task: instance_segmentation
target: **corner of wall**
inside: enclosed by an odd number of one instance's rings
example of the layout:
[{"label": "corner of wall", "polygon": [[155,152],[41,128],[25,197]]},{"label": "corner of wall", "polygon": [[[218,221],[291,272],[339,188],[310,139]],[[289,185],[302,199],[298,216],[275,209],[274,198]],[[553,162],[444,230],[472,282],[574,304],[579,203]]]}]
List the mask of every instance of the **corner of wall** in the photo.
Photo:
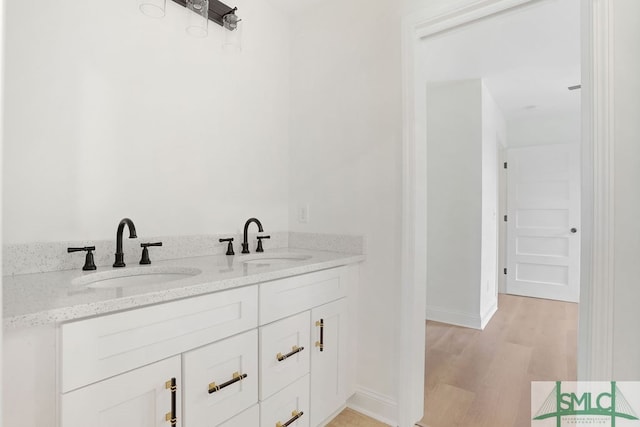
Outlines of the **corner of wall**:
[{"label": "corner of wall", "polygon": [[426,320],[433,321],[464,327],[476,329],[483,329],[483,318],[479,315],[457,311],[445,308],[427,305],[426,310]]},{"label": "corner of wall", "polygon": [[361,387],[357,387],[356,392],[348,399],[347,406],[350,408],[379,421],[393,426],[397,425],[396,416],[397,418],[397,402],[387,396],[382,395],[368,389]]}]

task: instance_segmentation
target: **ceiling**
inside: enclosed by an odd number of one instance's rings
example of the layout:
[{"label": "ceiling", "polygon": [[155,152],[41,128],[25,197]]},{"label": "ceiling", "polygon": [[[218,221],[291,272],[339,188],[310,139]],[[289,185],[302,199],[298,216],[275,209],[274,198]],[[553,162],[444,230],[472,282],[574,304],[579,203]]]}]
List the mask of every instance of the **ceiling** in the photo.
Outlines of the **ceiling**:
[{"label": "ceiling", "polygon": [[426,38],[421,45],[418,69],[423,70],[427,81],[444,81],[482,78],[508,120],[534,114],[580,114],[580,90],[569,91],[567,87],[580,84],[580,0],[546,0],[440,34]]}]

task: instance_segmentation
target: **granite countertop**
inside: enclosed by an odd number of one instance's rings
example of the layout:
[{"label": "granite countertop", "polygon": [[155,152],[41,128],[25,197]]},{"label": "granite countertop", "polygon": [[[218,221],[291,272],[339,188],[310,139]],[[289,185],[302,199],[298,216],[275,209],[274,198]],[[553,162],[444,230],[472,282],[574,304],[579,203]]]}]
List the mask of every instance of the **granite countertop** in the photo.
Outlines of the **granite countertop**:
[{"label": "granite countertop", "polygon": [[[4,327],[30,327],[66,321],[188,297],[234,288],[359,262],[364,260],[364,255],[297,249],[276,249],[260,254],[227,256],[223,255],[206,256],[159,261],[147,266],[141,266],[135,260],[124,268],[100,267],[95,271],[85,272],[80,269],[9,276],[3,276],[3,307]],[[158,274],[182,272],[199,274],[158,284],[130,285],[119,287],[94,288],[85,286],[96,279],[113,274],[130,275],[142,269]],[[243,262],[251,259],[278,255],[283,253],[299,254],[306,259]]]}]

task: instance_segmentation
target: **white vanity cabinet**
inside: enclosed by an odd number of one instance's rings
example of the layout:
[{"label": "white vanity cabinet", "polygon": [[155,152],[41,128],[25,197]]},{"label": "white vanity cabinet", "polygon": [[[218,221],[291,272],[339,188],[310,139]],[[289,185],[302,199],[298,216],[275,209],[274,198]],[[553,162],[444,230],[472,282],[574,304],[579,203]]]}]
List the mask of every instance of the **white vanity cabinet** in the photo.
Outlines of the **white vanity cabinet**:
[{"label": "white vanity cabinet", "polygon": [[[217,426],[258,401],[257,390],[258,379],[257,360],[257,286],[250,286],[63,324],[59,327],[61,427],[102,426],[88,409],[100,410],[104,402],[112,402],[114,406],[110,413],[118,413],[120,402],[107,400],[103,393],[107,390],[123,400],[124,409],[137,405],[128,401],[126,389],[138,387],[137,380],[143,383],[137,395],[141,406],[148,405],[157,407],[158,414],[163,411],[160,424],[145,416],[146,412],[134,415],[131,422],[123,418],[119,423],[103,425],[122,425],[134,427],[161,426]],[[177,397],[174,411],[167,417],[168,410],[153,399],[153,391],[161,392],[157,384],[163,385],[175,378],[175,386],[168,385]],[[169,376],[155,368],[165,366],[164,358],[172,362],[173,369]],[[219,386],[233,380],[236,373],[243,378],[225,387]],[[88,406],[88,400],[105,400]],[[119,392],[112,384],[117,384],[124,390]],[[214,393],[208,393],[210,388],[215,389],[217,384],[218,388]],[[170,393],[159,394],[157,399]]]},{"label": "white vanity cabinet", "polygon": [[[353,311],[347,304],[348,287],[357,282],[357,266],[341,266],[237,288],[54,325],[39,330],[10,333],[5,335],[5,376],[20,386],[4,393],[5,422],[23,427],[206,427],[319,427],[343,407],[351,389],[348,356],[347,316]],[[45,364],[37,373],[32,368]]]},{"label": "white vanity cabinet", "polygon": [[[319,426],[344,405],[347,397],[348,334],[347,299],[349,284],[349,271],[347,267],[322,271],[312,274],[260,284],[260,323],[273,322],[260,327],[261,359],[261,406],[263,411],[261,426],[274,426],[273,418],[284,424],[295,417],[290,426]],[[303,409],[308,398],[308,410],[290,409],[288,418],[284,417],[285,409],[273,403],[272,399],[284,399],[281,395],[290,396],[285,400],[290,407],[294,402]],[[306,384],[307,395],[299,393],[301,381]],[[273,406],[281,409],[271,414]]]}]

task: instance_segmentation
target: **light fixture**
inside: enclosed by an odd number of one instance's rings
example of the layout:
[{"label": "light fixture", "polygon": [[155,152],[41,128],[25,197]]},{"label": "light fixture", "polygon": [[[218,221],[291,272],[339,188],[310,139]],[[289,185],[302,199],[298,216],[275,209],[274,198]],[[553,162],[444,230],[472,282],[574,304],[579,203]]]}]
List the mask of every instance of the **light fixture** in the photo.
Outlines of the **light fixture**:
[{"label": "light fixture", "polygon": [[208,34],[208,16],[209,4],[208,0],[186,0],[186,17],[187,21],[186,32],[195,37],[206,37]]},{"label": "light fixture", "polygon": [[[187,32],[192,35],[199,37],[206,37],[208,33],[208,21],[210,20],[225,28],[227,33],[234,33],[232,40],[229,44],[239,47],[239,37],[241,28],[240,23],[241,21],[236,14],[237,8],[233,8],[217,0],[171,0],[187,9]],[[158,18],[164,17],[166,0],[138,0],[140,10],[146,15]],[[225,44],[227,44],[225,35]]]},{"label": "light fixture", "polygon": [[223,46],[224,49],[230,51],[241,51],[242,21],[235,13],[237,9],[236,7],[231,11],[223,16],[223,27],[229,31],[225,31]]},{"label": "light fixture", "polygon": [[[234,15],[236,24],[239,20],[236,14],[237,8],[233,8],[217,0],[172,0],[176,3],[188,8],[188,18],[187,32],[193,35],[202,37],[207,35],[207,25],[209,20],[214,22],[223,27],[229,31],[234,32],[237,28],[233,26],[226,26],[224,22],[225,15]],[[193,21],[200,22],[199,29],[192,27]],[[195,6],[201,6],[204,8],[190,8],[189,3],[191,3]]]}]

